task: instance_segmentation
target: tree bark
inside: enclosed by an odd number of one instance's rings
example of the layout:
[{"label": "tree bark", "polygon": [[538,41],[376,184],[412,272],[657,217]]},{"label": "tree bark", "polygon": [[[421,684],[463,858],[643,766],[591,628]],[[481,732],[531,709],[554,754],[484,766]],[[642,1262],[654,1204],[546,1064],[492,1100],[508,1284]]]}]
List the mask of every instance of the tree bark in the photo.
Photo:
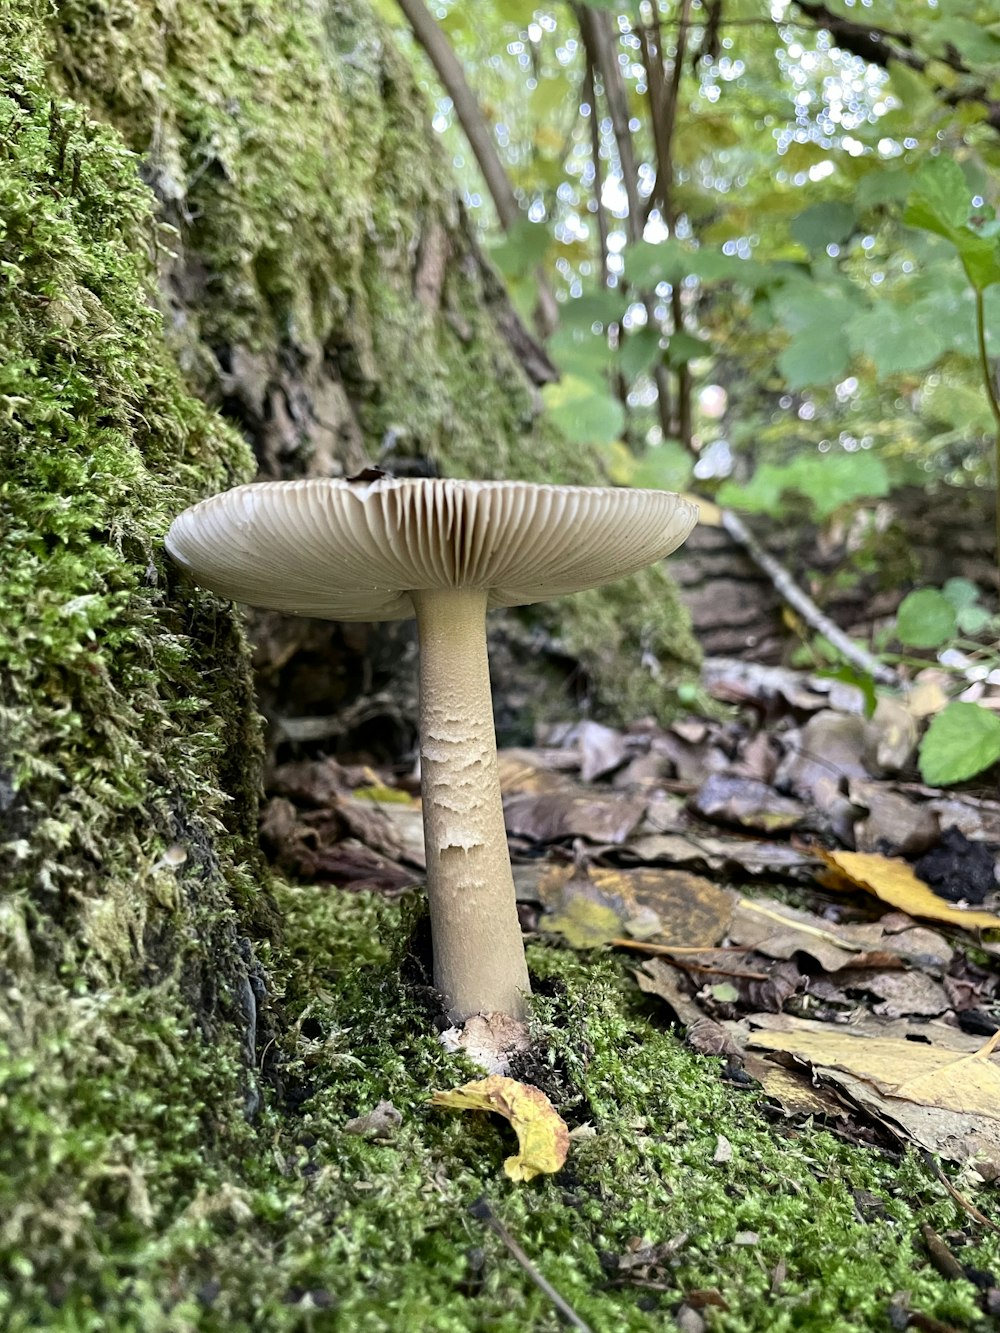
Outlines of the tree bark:
[{"label": "tree bark", "polygon": [[[273,1127],[284,1111],[280,1065],[298,1060],[300,1010],[289,1017],[268,997],[288,992],[291,973],[273,969],[282,927],[255,838],[263,745],[245,629],[234,608],[188,586],[164,556],[161,539],[172,517],[191,500],[250,478],[338,472],[376,458],[427,461],[443,470],[583,482],[600,480],[599,464],[540,423],[536,388],[500,326],[511,314],[504,292],[480,261],[409,71],[366,3],[324,6],[261,0],[51,6],[32,0],[0,10],[0,661],[0,1055],[1,1311],[16,1310],[25,1327],[114,1327],[166,1326],[167,1312],[196,1297],[185,1285],[196,1252],[212,1255],[212,1216],[246,1217],[243,1194],[274,1169]],[[662,575],[633,591],[635,628],[617,608],[614,621],[637,641],[657,601],[667,667],[697,658],[671,585]],[[351,699],[346,673],[318,711],[335,712]],[[279,687],[297,651],[262,663]],[[317,648],[331,679],[331,626]]]}]

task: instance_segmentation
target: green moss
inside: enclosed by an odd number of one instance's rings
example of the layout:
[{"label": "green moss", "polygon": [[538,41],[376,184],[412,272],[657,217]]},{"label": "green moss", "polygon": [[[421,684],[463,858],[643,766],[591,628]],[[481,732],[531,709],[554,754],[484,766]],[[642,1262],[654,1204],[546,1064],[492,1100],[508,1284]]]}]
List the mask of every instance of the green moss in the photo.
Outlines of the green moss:
[{"label": "green moss", "polygon": [[[246,857],[254,829],[257,742],[246,648],[233,614],[204,598],[189,605],[161,554],[162,535],[170,516],[200,489],[213,489],[248,475],[250,459],[242,441],[184,390],[151,303],[150,200],[122,140],[67,100],[54,100],[44,74],[40,18],[25,5],[0,15],[0,666],[0,968],[5,996],[0,1027],[0,1197],[4,1267],[31,1285],[37,1270],[56,1303],[63,1286],[78,1281],[94,1300],[113,1254],[119,1264],[136,1230],[203,1172],[206,1103],[218,1097],[218,1124],[241,1127],[246,1078],[237,1072],[235,1025],[248,966],[236,946],[238,914],[245,932],[269,914]],[[194,665],[209,644],[219,674],[200,676]],[[183,867],[163,865],[162,852],[176,844],[187,858]]]},{"label": "green moss", "polygon": [[[180,317],[172,320],[181,358],[204,393],[218,396],[236,347],[258,355],[255,392],[263,394],[268,380],[286,384],[289,365],[305,387],[289,408],[299,446],[283,465],[297,472],[309,464],[311,394],[321,394],[316,375],[336,379],[350,399],[351,423],[372,458],[392,439],[394,452],[430,457],[450,474],[590,484],[603,480],[597,458],[562,439],[539,415],[541,403],[496,324],[506,296],[478,259],[436,146],[412,75],[360,0],[325,11],[312,5],[181,0],[164,16],[157,7],[120,0],[98,6],[76,0],[59,7],[56,35],[65,78],[146,157],[144,168],[182,242],[168,270],[183,293]],[[686,615],[669,580],[654,572],[592,596],[560,603],[553,618],[570,649],[579,654],[605,715],[625,720],[633,709],[662,713],[671,707],[673,686],[697,665],[698,653]]]},{"label": "green moss", "polygon": [[[501,1169],[513,1138],[499,1119],[432,1110],[429,1090],[463,1082],[470,1072],[438,1046],[420,990],[402,982],[413,914],[370,898],[321,887],[280,890],[287,925],[284,949],[271,959],[274,975],[285,977],[282,1081],[252,1138],[247,1130],[227,1170],[191,1157],[217,1106],[193,1112],[186,1061],[175,1032],[161,1029],[149,1039],[149,1065],[132,1070],[154,1099],[173,1083],[185,1109],[160,1113],[169,1155],[158,1140],[138,1144],[142,1178],[107,1175],[101,1246],[51,1300],[57,1251],[34,1250],[36,1278],[22,1279],[21,1328],[33,1317],[50,1329],[311,1329],[557,1330],[555,1310],[467,1209],[483,1193],[540,1270],[594,1329],[660,1330],[688,1291],[714,1287],[730,1308],[705,1310],[713,1330],[823,1329],[888,1330],[887,1304],[895,1291],[909,1290],[913,1308],[962,1328],[984,1328],[971,1283],[945,1281],[930,1268],[919,1242],[918,1221],[942,1230],[967,1221],[915,1158],[896,1166],[817,1129],[775,1125],[760,1114],[756,1094],[735,1092],[718,1081],[718,1063],[685,1050],[628,982],[621,961],[534,947],[530,958],[539,992],[534,1015],[548,1042],[548,1057],[532,1069],[572,1125],[590,1124],[597,1135],[576,1140],[563,1173],[525,1186],[508,1182]],[[637,1237],[651,1244],[675,1243],[656,1289],[611,1284],[601,1256],[626,1253]],[[391,1143],[371,1143],[345,1132],[345,1121],[390,1099],[404,1119]],[[1000,1251],[995,1240],[963,1249],[963,1261],[995,1269]],[[873,1194],[881,1207],[862,1222],[854,1192]],[[125,1093],[111,1094],[113,1113],[129,1124]],[[86,1161],[81,1150],[71,1165],[100,1177],[102,1164]],[[719,1133],[732,1145],[730,1161],[714,1162]],[[112,1060],[94,1094],[108,1097]],[[181,1183],[172,1198],[161,1188],[170,1177]],[[164,1052],[176,1062],[155,1072]],[[779,1264],[786,1275],[771,1291]],[[134,1280],[119,1281],[125,1263]]]}]

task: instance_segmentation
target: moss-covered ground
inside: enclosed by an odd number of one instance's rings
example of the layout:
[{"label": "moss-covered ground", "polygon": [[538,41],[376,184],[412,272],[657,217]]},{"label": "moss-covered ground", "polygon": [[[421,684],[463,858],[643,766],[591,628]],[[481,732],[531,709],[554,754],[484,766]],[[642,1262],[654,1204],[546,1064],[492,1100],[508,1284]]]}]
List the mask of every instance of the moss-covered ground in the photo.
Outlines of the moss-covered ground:
[{"label": "moss-covered ground", "polygon": [[[533,1070],[572,1126],[588,1123],[597,1133],[576,1140],[560,1175],[515,1185],[501,1171],[513,1137],[500,1119],[430,1109],[430,1090],[464,1082],[473,1071],[442,1050],[409,954],[413,909],[327,888],[281,889],[286,928],[283,949],[269,960],[284,986],[265,1108],[253,1128],[242,1122],[223,1076],[209,1093],[181,1033],[157,1030],[148,1049],[175,1052],[154,1081],[156,1139],[142,1145],[158,1166],[142,1179],[109,1178],[104,1215],[90,1219],[90,1252],[68,1265],[58,1248],[23,1252],[21,1278],[6,1289],[6,1328],[157,1330],[556,1330],[559,1315],[468,1207],[483,1195],[538,1268],[597,1333],[664,1328],[687,1292],[715,1290],[727,1304],[702,1309],[711,1330],[889,1330],[889,1298],[908,1291],[911,1308],[961,1329],[985,1328],[971,1282],[945,1280],[930,1267],[917,1227],[968,1228],[969,1221],[919,1160],[892,1161],[814,1126],[773,1123],[753,1094],[720,1083],[718,1061],[689,1053],[632,985],[619,961],[536,947],[529,953],[539,995],[533,1011],[544,1054]],[[650,1286],[615,1283],[601,1256],[625,1254],[636,1237],[657,1246],[673,1240],[672,1255]],[[154,1107],[130,1108],[132,1078],[116,1068],[112,1050],[92,1094],[125,1126]],[[386,1098],[402,1113],[402,1125],[390,1142],[371,1142],[345,1131],[345,1123]],[[1000,1245],[981,1236],[961,1251],[963,1262],[996,1271]],[[204,1152],[206,1127],[231,1116],[227,1154]],[[720,1133],[733,1148],[729,1161],[714,1161]],[[203,1100],[199,1111],[190,1099],[192,1077]]]}]

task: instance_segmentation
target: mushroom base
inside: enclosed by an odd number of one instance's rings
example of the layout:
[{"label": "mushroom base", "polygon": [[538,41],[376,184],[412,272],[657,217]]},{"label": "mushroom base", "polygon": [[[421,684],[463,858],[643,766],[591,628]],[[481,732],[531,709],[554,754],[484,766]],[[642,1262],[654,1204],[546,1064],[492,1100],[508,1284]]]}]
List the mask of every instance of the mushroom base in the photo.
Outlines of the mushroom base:
[{"label": "mushroom base", "polygon": [[421,786],[427,869],[427,886],[433,938],[435,984],[446,998],[450,1020],[459,1023],[472,1014],[498,1012],[522,1018],[530,989],[506,837],[500,789],[485,630],[487,593],[479,589],[450,589],[413,593],[420,643]]}]

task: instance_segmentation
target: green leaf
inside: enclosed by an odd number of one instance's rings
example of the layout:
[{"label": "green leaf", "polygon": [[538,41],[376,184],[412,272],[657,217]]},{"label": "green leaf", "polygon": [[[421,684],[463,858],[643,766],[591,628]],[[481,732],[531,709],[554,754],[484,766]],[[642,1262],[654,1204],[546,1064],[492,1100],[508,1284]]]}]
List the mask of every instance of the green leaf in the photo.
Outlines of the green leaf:
[{"label": "green leaf", "polygon": [[543,260],[552,242],[551,236],[546,226],[530,222],[527,218],[521,218],[511,228],[504,238],[490,249],[490,258],[504,277],[515,277],[527,275]]},{"label": "green leaf", "polygon": [[639,375],[649,370],[661,354],[659,329],[647,326],[625,334],[619,354],[619,362],[621,369],[627,380],[632,381]]},{"label": "green leaf", "polygon": [[955,232],[968,222],[970,198],[964,175],[958,163],[950,157],[938,156],[924,162],[914,178],[904,218],[907,223],[924,228],[951,240]]},{"label": "green leaf", "polygon": [[976,605],[959,607],[956,613],[958,629],[964,634],[974,636],[980,634],[991,624],[993,617],[986,608]]},{"label": "green leaf", "polygon": [[820,522],[841,507],[862,498],[875,498],[889,493],[889,478],[882,461],[868,450],[854,453],[824,454],[805,454],[784,465],[765,464],[758,468],[750,482],[742,486],[729,482],[723,484],[716,497],[720,505],[750,512],[764,512],[778,517],[786,510],[785,495],[791,491],[808,499],[814,517]]},{"label": "green leaf", "polygon": [[651,448],[637,460],[628,475],[628,484],[634,488],[669,490],[682,490],[690,484],[694,459],[679,441],[667,440]]},{"label": "green leaf", "polygon": [[669,339],[667,351],[667,361],[670,366],[675,368],[700,357],[708,356],[713,354],[713,348],[711,343],[682,331],[672,334]]},{"label": "green leaf", "polygon": [[965,780],[989,768],[1000,759],[1000,717],[974,703],[953,702],[933,718],[920,746],[919,765],[922,778],[930,786],[941,786]]},{"label": "green leaf", "polygon": [[939,591],[928,587],[910,593],[903,599],[897,611],[896,632],[901,642],[911,647],[924,648],[937,648],[952,638],[956,630],[956,617],[954,605]]},{"label": "green leaf", "polygon": [[948,579],[942,587],[942,594],[957,611],[965,607],[970,607],[979,601],[980,593],[978,586],[971,580],[957,576]]},{"label": "green leaf", "polygon": [[921,302],[902,307],[885,298],[879,301],[873,308],[855,315],[847,327],[848,339],[855,354],[867,356],[872,360],[880,377],[926,369],[937,361],[949,346],[947,336],[933,320],[933,310]]},{"label": "green leaf", "polygon": [[620,321],[629,303],[629,298],[623,291],[616,289],[604,289],[571,299],[560,306],[560,327],[584,328],[589,331],[595,323],[606,326],[610,323]]},{"label": "green leaf", "polygon": [[594,375],[603,376],[611,365],[612,355],[605,333],[593,333],[590,323],[576,327],[564,321],[546,343],[546,350],[557,367],[562,372],[586,378]]},{"label": "green leaf", "polygon": [[908,197],[912,183],[912,178],[909,172],[899,167],[870,170],[859,182],[855,195],[856,207],[863,212],[871,208],[891,203],[901,203]]},{"label": "green leaf", "polygon": [[943,14],[940,20],[934,24],[934,31],[940,43],[953,46],[965,61],[974,64],[993,65],[1000,64],[1000,39],[981,24],[971,19]]},{"label": "green leaf", "polygon": [[810,206],[794,218],[790,225],[792,236],[811,253],[822,253],[828,245],[842,243],[852,235],[857,225],[857,217],[854,207],[844,202],[832,201]]},{"label": "green leaf", "polygon": [[551,419],[564,436],[573,443],[599,445],[612,443],[621,435],[625,422],[624,410],[620,402],[605,389],[600,389],[591,381],[571,374],[563,377],[558,383],[546,385],[541,393]]},{"label": "green leaf", "polygon": [[971,284],[980,292],[1000,280],[1000,240],[982,227],[982,219],[970,224],[971,191],[961,167],[953,159],[939,156],[927,160],[916,174],[904,216],[904,222],[944,237],[956,248]]},{"label": "green leaf", "polygon": [[624,272],[626,280],[634,287],[641,290],[653,290],[660,282],[677,283],[693,271],[694,253],[672,238],[658,243],[639,241],[627,247],[624,253]]},{"label": "green leaf", "polygon": [[795,390],[814,385],[834,383],[842,378],[850,362],[849,346],[842,326],[833,326],[825,329],[815,328],[794,335],[792,341],[778,357],[778,366],[789,388]]}]

